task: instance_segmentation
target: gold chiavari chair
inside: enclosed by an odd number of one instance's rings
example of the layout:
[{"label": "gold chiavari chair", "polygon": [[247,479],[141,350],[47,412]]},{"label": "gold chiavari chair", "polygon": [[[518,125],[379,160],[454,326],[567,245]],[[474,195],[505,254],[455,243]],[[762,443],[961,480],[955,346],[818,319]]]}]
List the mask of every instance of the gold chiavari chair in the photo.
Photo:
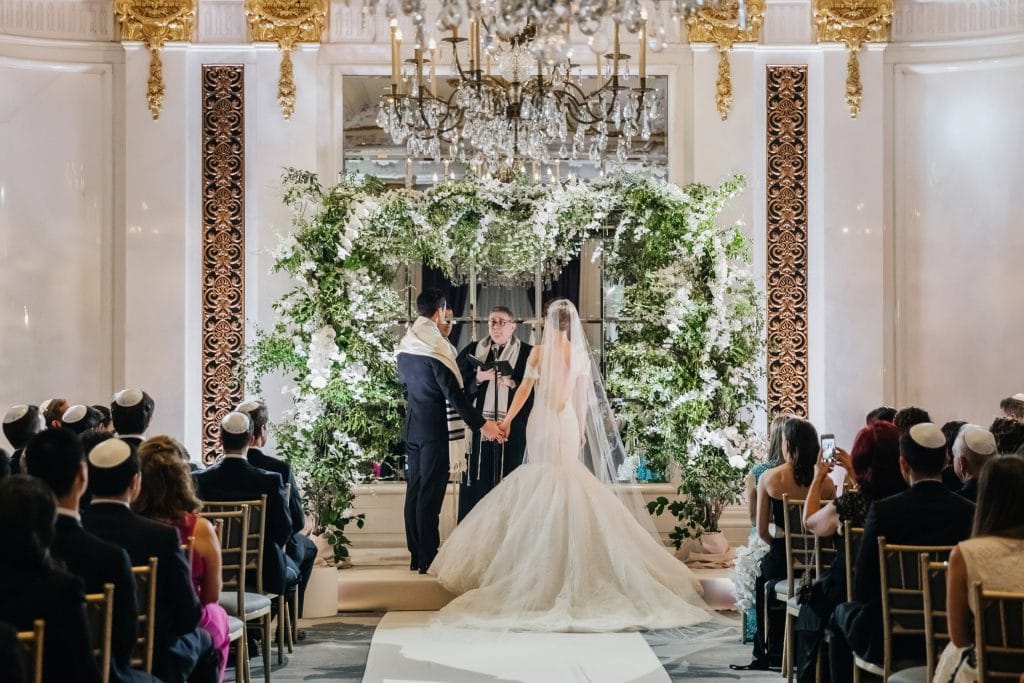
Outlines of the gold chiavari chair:
[{"label": "gold chiavari chair", "polygon": [[[228,614],[246,622],[258,620],[262,623],[261,636],[265,683],[270,683],[271,604],[278,595],[263,593],[263,558],[265,550],[266,498],[264,494],[259,500],[241,501],[202,501],[203,514],[246,510],[248,522],[243,542],[240,538],[237,544],[246,546],[245,566],[241,573],[242,594],[243,600],[238,600],[237,593],[222,592],[220,602]],[[250,572],[256,577],[256,592],[244,591],[245,575]],[[224,541],[222,547],[222,557],[225,544],[234,548],[235,542],[225,521]],[[248,670],[248,657],[245,664]]]},{"label": "gold chiavari chair", "polygon": [[[284,594],[278,596],[278,627],[277,631],[278,649],[278,663],[283,665],[283,652],[285,645],[290,655],[293,651],[293,641],[295,637],[292,626],[291,613],[293,608],[297,618],[297,607],[298,585],[293,592],[291,605]],[[285,483],[284,508],[289,509],[291,493],[291,483]]]},{"label": "gold chiavari chair", "polygon": [[[882,536],[878,540],[882,607],[883,643],[883,664],[879,666],[866,660],[854,653],[854,667],[880,677],[887,683],[894,672],[894,657],[897,651],[894,641],[899,638],[904,643],[916,640],[926,641],[923,578],[921,570],[921,556],[925,555],[930,561],[946,561],[953,546],[888,545]],[[902,664],[896,670],[910,667]],[[900,647],[899,652],[905,651],[905,647]]]},{"label": "gold chiavari chair", "polygon": [[[243,613],[247,612],[244,574],[247,563],[248,545],[244,540],[248,535],[249,509],[247,505],[243,505],[235,511],[201,512],[200,516],[209,520],[214,526],[216,534],[221,546],[223,590],[233,590],[235,603],[239,606],[239,612]],[[250,679],[248,663],[247,641],[245,637],[245,622],[238,617],[229,615],[229,640],[236,643],[236,676],[238,680],[247,683]]]},{"label": "gold chiavari chair", "polygon": [[973,586],[976,607],[975,620],[975,646],[978,680],[986,682],[998,680],[1019,680],[1024,670],[1024,592],[1013,592],[985,591],[982,582],[975,582]]},{"label": "gold chiavari chair", "polygon": [[846,597],[848,602],[853,602],[853,583],[854,581],[853,570],[860,544],[864,531],[863,527],[855,527],[848,521],[844,521],[843,533],[846,592]]},{"label": "gold chiavari chair", "polygon": [[148,673],[152,672],[154,649],[154,636],[156,613],[156,601],[158,558],[151,557],[148,564],[144,566],[132,567],[132,572],[136,582],[137,602],[141,611],[138,618],[141,634],[137,639],[136,647],[132,657],[132,666],[143,669]]},{"label": "gold chiavari chair", "polygon": [[116,587],[111,583],[105,583],[103,593],[93,594],[87,594],[85,598],[91,638],[94,654],[96,656],[102,683],[108,683],[110,674],[112,643],[113,596]]},{"label": "gold chiavari chair", "polygon": [[32,631],[18,632],[17,637],[18,642],[27,650],[30,669],[30,682],[35,683],[42,683],[44,646],[45,624],[43,620],[34,620]]},{"label": "gold chiavari chair", "polygon": [[[809,578],[817,578],[825,568],[822,563],[826,561],[823,548],[829,544],[807,530],[803,522],[803,511],[805,500],[791,500],[788,495],[783,495],[784,513],[783,517],[786,558],[786,584],[777,583],[773,597],[777,600],[783,602],[786,608],[782,666],[784,675],[789,681],[794,671],[794,648],[793,625],[800,609],[797,592],[797,583],[806,572],[810,572]],[[828,558],[834,557],[834,548]],[[765,614],[765,624],[769,623]]]},{"label": "gold chiavari chair", "polygon": [[924,665],[902,669],[893,673],[889,678],[890,683],[930,683],[933,679],[939,654],[949,639],[946,605],[946,584],[947,562],[932,562],[927,552],[920,555],[924,614],[924,626],[926,642],[926,661]]}]

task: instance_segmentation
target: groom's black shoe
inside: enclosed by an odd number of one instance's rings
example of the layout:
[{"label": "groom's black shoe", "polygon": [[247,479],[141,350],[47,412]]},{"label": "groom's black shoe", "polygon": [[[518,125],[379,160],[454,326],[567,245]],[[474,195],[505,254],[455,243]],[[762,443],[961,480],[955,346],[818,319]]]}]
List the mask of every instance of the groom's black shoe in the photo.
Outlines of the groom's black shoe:
[{"label": "groom's black shoe", "polygon": [[729,667],[732,670],[742,671],[747,670],[751,670],[766,671],[770,670],[769,664],[767,661],[759,660],[753,660],[750,664],[744,665],[730,664]]},{"label": "groom's black shoe", "polygon": [[420,575],[425,575],[428,573],[428,568],[424,567],[422,567],[418,569]]}]

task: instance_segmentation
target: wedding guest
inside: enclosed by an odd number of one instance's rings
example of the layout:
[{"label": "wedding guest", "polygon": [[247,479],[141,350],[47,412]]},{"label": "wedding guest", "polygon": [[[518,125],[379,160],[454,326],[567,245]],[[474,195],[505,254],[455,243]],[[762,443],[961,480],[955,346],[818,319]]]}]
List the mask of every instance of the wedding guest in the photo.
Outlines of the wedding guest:
[{"label": "wedding guest", "polygon": [[[515,394],[515,389],[523,380],[532,346],[515,337],[516,325],[514,313],[506,306],[495,306],[488,314],[488,335],[478,342],[473,342],[464,347],[458,355],[457,362],[462,375],[465,393],[485,419],[503,420]],[[462,520],[482,498],[523,462],[526,442],[526,427],[533,400],[531,395],[523,409],[517,414],[511,424],[511,430],[504,442],[482,439],[479,430],[474,430],[467,471],[460,483],[458,519]],[[512,370],[511,375],[497,375],[493,365],[502,361],[506,361]]]},{"label": "wedding guest", "polygon": [[190,471],[171,439],[161,440],[149,439],[139,448],[139,455],[142,485],[138,496],[132,503],[132,508],[142,516],[174,527],[182,544],[187,543],[189,538],[193,538],[192,583],[203,607],[199,626],[210,634],[219,659],[219,680],[223,680],[228,655],[229,641],[228,615],[218,603],[222,587],[220,542],[211,523],[197,514],[202,506],[196,495]]},{"label": "wedding guest", "polygon": [[950,490],[956,492],[962,488],[963,483],[954,468],[954,463],[953,446],[961,429],[966,423],[965,421],[953,420],[945,423],[941,428],[946,440],[946,452],[947,456],[946,463],[942,472],[942,483]]},{"label": "wedding guest", "polygon": [[450,308],[446,308],[444,318],[438,322],[438,328],[442,336],[450,340],[451,335],[454,328],[454,311]]},{"label": "wedding guest", "polygon": [[129,558],[124,550],[93,535],[82,527],[79,510],[81,500],[88,483],[88,470],[82,443],[70,430],[50,428],[35,436],[26,447],[24,459],[28,473],[46,483],[57,498],[57,515],[54,538],[51,549],[53,558],[82,580],[88,593],[102,593],[106,583],[114,584],[110,680],[120,682],[152,680],[150,676],[132,670],[131,659],[137,636],[137,615],[136,588]]},{"label": "wedding guest", "polygon": [[202,501],[243,501],[258,500],[263,495],[267,495],[266,512],[266,542],[262,569],[264,591],[284,595],[299,582],[298,568],[285,554],[284,549],[292,533],[291,521],[285,499],[284,485],[279,474],[262,470],[250,464],[245,458],[253,432],[252,422],[246,414],[232,411],[222,419],[220,433],[223,455],[216,464],[194,475],[196,490]]},{"label": "wedding guest", "polygon": [[99,412],[89,406],[78,404],[70,407],[62,416],[61,421],[62,426],[76,434],[81,434],[87,430],[94,429],[100,424],[101,416]]},{"label": "wedding guest", "polygon": [[[744,479],[745,495],[752,527],[745,551],[749,556],[745,562],[756,563],[744,576],[744,580],[752,581],[742,589],[753,596],[753,582],[760,573],[760,562],[768,548],[761,542],[757,534],[757,485],[763,473],[783,463],[782,445],[783,441],[783,426],[792,416],[784,413],[776,416],[772,421],[769,431],[769,443],[766,462],[755,464]],[[756,616],[753,604],[744,612],[743,617],[744,632],[743,642],[753,642],[756,630]],[[758,547],[764,551],[757,551]]]},{"label": "wedding guest", "polygon": [[202,469],[197,464],[193,462],[186,448],[178,441],[172,437],[167,435],[157,435],[148,439],[140,446],[139,451],[140,459],[145,456],[147,449],[160,450],[165,450],[174,454],[178,459],[189,467],[190,473],[194,473]]},{"label": "wedding guest", "polygon": [[950,554],[947,577],[947,608],[950,642],[942,653],[933,680],[937,682],[975,683],[978,674],[964,656],[966,649],[973,645],[972,622],[977,609],[972,587],[980,581],[986,590],[1020,592],[1024,582],[1024,509],[1024,498],[1020,495],[1024,487],[1024,460],[1019,456],[997,456],[989,459],[981,470],[978,487],[978,505],[970,538],[957,544]]},{"label": "wedding guest", "polygon": [[[873,503],[866,519],[855,568],[853,592],[855,602],[844,602],[836,607],[829,622],[829,665],[833,681],[847,680],[852,667],[853,652],[870,662],[879,663],[882,658],[881,583],[879,564],[878,538],[884,537],[889,543],[911,545],[953,545],[969,536],[974,510],[974,504],[944,488],[940,478],[945,459],[945,438],[939,427],[931,423],[917,423],[900,437],[900,469],[910,488],[903,492]],[[904,647],[900,652],[913,656],[912,648]]]},{"label": "wedding guest", "polygon": [[43,402],[40,406],[40,409],[45,427],[50,428],[62,427],[62,417],[69,407],[68,401],[63,398],[53,398]]},{"label": "wedding guest", "polygon": [[22,644],[17,641],[18,631],[13,625],[0,621],[0,680],[10,683],[29,683],[29,674],[26,668],[26,661],[23,655],[25,650]]},{"label": "wedding guest", "polygon": [[98,404],[94,404],[89,406],[99,412],[100,416],[100,420],[95,429],[98,431],[113,432],[113,427],[111,413],[109,406]]},{"label": "wedding guest", "polygon": [[39,408],[33,405],[22,404],[11,407],[4,415],[2,427],[3,433],[14,450],[10,458],[10,474],[18,474],[21,470],[20,462],[23,450],[32,437],[42,429],[42,417]]},{"label": "wedding guest", "polygon": [[1018,393],[1004,399],[1000,403],[1000,408],[1004,417],[1020,421],[1024,421],[1024,393]]},{"label": "wedding guest", "polygon": [[865,421],[866,425],[880,420],[889,422],[893,421],[897,412],[895,408],[885,406],[881,406],[874,409],[867,414]]},{"label": "wedding guest", "polygon": [[931,419],[927,411],[921,408],[915,406],[911,406],[899,410],[894,416],[892,421],[900,431],[901,435],[907,433],[911,427],[917,424],[924,423],[930,423]]},{"label": "wedding guest", "polygon": [[198,680],[210,680],[216,676],[218,662],[209,633],[199,627],[202,610],[192,582],[191,571],[174,528],[145,518],[131,510],[131,504],[139,494],[141,483],[139,459],[135,447],[119,438],[109,438],[92,448],[88,455],[89,485],[94,497],[91,504],[82,511],[83,526],[90,532],[123,548],[128,554],[133,566],[146,566],[152,556],[158,559],[155,621],[153,674],[166,683],[183,681],[193,676]]},{"label": "wedding guest", "polygon": [[5,449],[0,448],[0,478],[8,476],[11,474],[10,469],[10,457]]},{"label": "wedding guest", "polygon": [[1024,446],[1024,423],[1010,418],[996,418],[992,423],[989,429],[996,441],[998,452],[1002,454],[1020,454]]},{"label": "wedding guest", "polygon": [[977,502],[978,484],[978,476],[988,460],[996,454],[996,443],[992,433],[976,425],[964,425],[957,436],[953,447],[954,459],[954,467],[959,478],[963,483],[962,488],[957,491],[963,497],[973,502]]},{"label": "wedding guest", "polygon": [[304,595],[316,559],[317,551],[316,545],[303,531],[305,524],[304,507],[301,492],[291,467],[287,462],[264,452],[268,436],[269,415],[265,404],[261,401],[250,401],[241,404],[236,410],[249,416],[253,426],[253,431],[246,454],[246,458],[250,464],[262,470],[279,474],[284,483],[290,485],[288,504],[292,533],[286,546],[286,553],[296,565],[299,573],[298,596],[298,604],[299,614],[292,614],[293,624],[301,614],[304,607]]},{"label": "wedding guest", "polygon": [[[805,500],[813,481],[819,450],[818,434],[810,422],[797,418],[790,418],[783,427],[783,464],[766,472],[761,476],[757,489],[757,524],[758,536],[771,547],[761,563],[761,572],[755,584],[756,629],[753,646],[753,661],[747,665],[729,665],[733,670],[766,670],[781,663],[783,614],[775,608],[769,616],[769,623],[765,623],[766,593],[774,588],[776,582],[786,577],[785,540],[781,533],[785,524],[784,495],[796,500]],[[821,495],[826,498],[834,498],[835,490],[833,482],[829,480],[822,485]]]},{"label": "wedding guest", "polygon": [[118,437],[136,448],[145,440],[145,433],[148,429],[155,407],[155,401],[144,391],[137,388],[121,390],[115,395],[110,407],[113,427]]},{"label": "wedding guest", "polygon": [[[842,533],[844,521],[855,527],[863,527],[872,502],[906,490],[907,486],[899,469],[899,433],[895,425],[886,421],[875,421],[862,428],[856,436],[850,454],[837,447],[835,463],[827,463],[819,456],[814,480],[807,495],[804,510],[804,519],[808,530],[820,537],[829,537]],[[795,622],[797,679],[803,682],[814,681],[818,653],[824,634],[824,629],[835,607],[846,599],[845,554],[840,543],[840,549],[831,566],[812,586]],[[835,464],[847,470],[853,478],[854,487],[834,500],[822,504],[821,490]]]},{"label": "wedding guest", "polygon": [[0,482],[0,545],[4,550],[0,555],[0,621],[10,623],[20,631],[32,630],[34,621],[40,619],[45,621],[42,680],[48,683],[93,683],[101,680],[91,648],[88,623],[85,610],[84,589],[80,579],[56,568],[48,555],[55,534],[56,504],[53,494],[45,483],[33,477],[22,475],[3,478]]}]

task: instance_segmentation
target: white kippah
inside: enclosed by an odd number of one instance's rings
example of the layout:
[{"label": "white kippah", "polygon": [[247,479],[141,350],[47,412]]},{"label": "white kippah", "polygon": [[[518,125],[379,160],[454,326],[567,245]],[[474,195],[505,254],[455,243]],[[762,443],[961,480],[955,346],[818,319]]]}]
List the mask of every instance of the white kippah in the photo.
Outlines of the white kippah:
[{"label": "white kippah", "polygon": [[251,400],[239,404],[235,410],[239,412],[248,414],[259,409],[260,405],[258,401]]},{"label": "white kippah", "polygon": [[131,456],[131,447],[125,442],[117,438],[111,438],[101,442],[90,451],[88,458],[90,464],[96,467],[106,469],[112,468],[121,464]]},{"label": "white kippah", "polygon": [[47,409],[51,403],[55,399],[45,399],[39,406],[39,412],[41,415],[46,412]]},{"label": "white kippah", "polygon": [[250,418],[244,413],[238,411],[229,413],[222,419],[221,424],[224,431],[231,434],[243,434],[248,432],[250,428]]},{"label": "white kippah", "polygon": [[80,404],[71,407],[62,415],[62,422],[67,423],[76,423],[82,420],[87,416],[88,412],[87,406]]},{"label": "white kippah", "polygon": [[114,402],[121,407],[132,407],[141,403],[144,397],[141,389],[133,388],[135,389],[127,389],[117,392],[114,396]]},{"label": "white kippah", "polygon": [[1016,393],[1010,398],[1012,398],[1019,401],[1024,401],[1024,393]]},{"label": "white kippah", "polygon": [[946,440],[944,435],[939,427],[932,423],[928,422],[916,424],[909,429],[909,435],[913,441],[924,448],[935,449],[945,446]]},{"label": "white kippah", "polygon": [[29,405],[22,404],[11,407],[6,413],[3,419],[3,424],[8,424],[16,422],[24,417],[29,412]]},{"label": "white kippah", "polygon": [[979,455],[990,455],[995,453],[997,449],[996,443],[993,435],[988,430],[975,426],[973,426],[963,432],[964,443],[969,450]]}]

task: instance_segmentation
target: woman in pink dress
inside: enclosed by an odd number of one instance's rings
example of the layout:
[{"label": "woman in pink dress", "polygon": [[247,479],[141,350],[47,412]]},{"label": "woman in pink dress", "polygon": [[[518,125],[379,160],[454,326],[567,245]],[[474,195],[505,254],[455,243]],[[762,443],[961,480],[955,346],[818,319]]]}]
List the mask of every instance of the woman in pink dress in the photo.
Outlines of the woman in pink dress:
[{"label": "woman in pink dress", "polygon": [[179,442],[165,436],[158,436],[145,441],[139,449],[142,484],[140,494],[132,505],[139,514],[175,527],[183,544],[193,537],[192,577],[195,589],[203,608],[200,626],[209,633],[220,659],[219,681],[223,680],[228,655],[229,641],[228,617],[225,611],[218,603],[222,586],[220,542],[211,523],[197,514],[202,506],[196,495],[186,457]]}]

